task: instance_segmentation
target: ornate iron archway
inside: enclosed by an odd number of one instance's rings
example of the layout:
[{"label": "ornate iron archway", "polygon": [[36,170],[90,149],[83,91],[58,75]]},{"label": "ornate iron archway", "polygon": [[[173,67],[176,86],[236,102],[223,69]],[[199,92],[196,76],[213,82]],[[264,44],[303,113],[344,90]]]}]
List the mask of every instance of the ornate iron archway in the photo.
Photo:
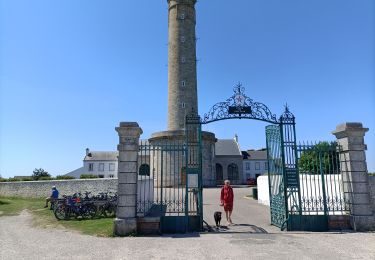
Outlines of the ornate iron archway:
[{"label": "ornate iron archway", "polygon": [[[286,104],[283,114],[278,118],[270,110],[265,104],[253,100],[245,94],[245,88],[239,83],[234,88],[234,94],[223,102],[216,103],[202,118],[194,111],[186,117],[186,155],[189,159],[193,154],[198,155],[194,159],[199,167],[198,172],[196,167],[192,167],[191,172],[195,174],[199,173],[199,180],[202,179],[201,125],[211,123],[216,121],[232,119],[249,119],[267,122],[273,124],[266,126],[266,137],[268,168],[269,191],[270,199],[271,223],[283,229],[287,228],[289,230],[291,225],[290,220],[290,215],[301,215],[301,206],[300,188],[297,165],[297,156],[295,126],[295,118]],[[203,202],[200,200],[200,213],[203,217]],[[199,197],[202,198],[202,185],[199,185]]]},{"label": "ornate iron archway", "polygon": [[202,124],[206,124],[217,121],[221,120],[232,119],[251,119],[263,121],[275,124],[279,123],[275,114],[273,114],[270,110],[264,103],[256,102],[245,94],[245,89],[240,83],[235,86],[233,90],[234,94],[225,101],[217,103],[211,107],[211,108],[203,117],[201,121]]}]

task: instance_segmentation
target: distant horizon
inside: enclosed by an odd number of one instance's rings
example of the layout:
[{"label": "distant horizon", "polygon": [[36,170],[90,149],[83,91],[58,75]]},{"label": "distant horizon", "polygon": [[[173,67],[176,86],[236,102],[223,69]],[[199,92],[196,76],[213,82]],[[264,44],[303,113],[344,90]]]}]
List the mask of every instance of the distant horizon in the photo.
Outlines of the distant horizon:
[{"label": "distant horizon", "polygon": [[[0,45],[0,175],[6,178],[16,175],[31,175],[34,168],[43,168],[54,176],[65,174],[82,166],[82,157],[85,149],[115,151],[119,138],[114,128],[122,121],[136,121],[143,130],[142,139],[150,138],[150,134],[167,129],[168,59],[168,33],[167,0],[126,1],[116,0],[105,2],[97,0],[72,1],[24,0],[12,1],[0,0],[0,36],[3,40]],[[312,1],[284,0],[257,1],[239,0],[233,5],[224,0],[216,0],[214,5],[211,1],[200,1],[196,4],[197,16],[198,104],[201,117],[217,102],[224,101],[233,94],[233,87],[240,81],[245,88],[247,96],[258,102],[265,103],[278,118],[283,112],[286,103],[295,116],[297,141],[335,141],[332,133],[339,124],[346,122],[359,122],[370,129],[365,135],[366,153],[369,172],[375,172],[375,14],[375,2],[371,0],[355,1],[350,0]],[[216,138],[229,139],[238,134],[241,149],[265,147],[265,123],[253,120],[227,120],[204,125],[202,130],[216,133]]]}]

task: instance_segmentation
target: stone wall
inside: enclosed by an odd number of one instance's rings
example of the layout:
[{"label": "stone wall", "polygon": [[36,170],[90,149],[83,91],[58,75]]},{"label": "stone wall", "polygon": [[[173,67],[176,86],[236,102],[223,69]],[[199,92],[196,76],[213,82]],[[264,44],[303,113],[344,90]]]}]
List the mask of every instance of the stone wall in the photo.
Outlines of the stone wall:
[{"label": "stone wall", "polygon": [[372,206],[372,208],[375,215],[375,176],[369,176],[369,186],[371,200]]},{"label": "stone wall", "polygon": [[42,197],[48,197],[51,193],[51,188],[54,184],[59,191],[60,195],[71,195],[77,192],[83,192],[88,191],[93,194],[97,194],[101,192],[117,192],[117,179],[85,179],[63,180],[44,181],[8,182],[4,182],[0,183],[0,196],[19,197],[31,197],[35,198]]},{"label": "stone wall", "polygon": [[[103,192],[117,192],[118,186],[118,178],[104,178],[102,179],[87,179],[65,180],[42,181],[12,182],[0,182],[0,196],[13,197],[20,197],[33,198],[48,197],[51,193],[51,188],[54,184],[59,191],[60,195],[71,195],[77,192],[82,192],[88,191],[94,195]],[[153,179],[149,180],[138,180],[138,196],[137,201],[153,201],[153,192],[149,192],[153,189]]]}]

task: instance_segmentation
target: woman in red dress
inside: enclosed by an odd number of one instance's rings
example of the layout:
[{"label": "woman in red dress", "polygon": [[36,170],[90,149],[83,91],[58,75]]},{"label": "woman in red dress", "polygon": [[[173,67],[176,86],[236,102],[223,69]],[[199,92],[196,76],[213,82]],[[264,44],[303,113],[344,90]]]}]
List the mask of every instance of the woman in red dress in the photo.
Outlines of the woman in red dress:
[{"label": "woman in red dress", "polygon": [[232,187],[230,185],[230,181],[225,179],[223,188],[221,190],[221,199],[220,197],[221,202],[221,206],[224,206],[224,209],[226,216],[227,221],[229,225],[233,224],[231,219],[231,215],[233,210],[233,202],[234,196]]}]

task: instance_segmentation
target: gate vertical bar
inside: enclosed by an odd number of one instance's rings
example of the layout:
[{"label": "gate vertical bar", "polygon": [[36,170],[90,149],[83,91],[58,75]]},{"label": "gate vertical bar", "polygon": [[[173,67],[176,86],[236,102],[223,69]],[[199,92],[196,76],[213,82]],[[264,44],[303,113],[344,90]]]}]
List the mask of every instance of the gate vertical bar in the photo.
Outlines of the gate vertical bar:
[{"label": "gate vertical bar", "polygon": [[322,189],[323,203],[324,215],[327,215],[328,210],[327,209],[327,200],[325,183],[324,174],[325,171],[323,170],[322,163],[322,153],[321,151],[317,151],[319,152],[319,170],[321,178],[322,183],[321,187]]},{"label": "gate vertical bar", "polygon": [[281,151],[282,169],[283,189],[284,194],[285,212],[285,219],[280,228],[283,230],[285,229],[285,225],[287,225],[287,222],[289,217],[288,212],[289,214],[288,205],[288,192],[286,170],[285,151],[284,134],[283,123],[280,123],[279,127],[280,129],[280,133]]}]

